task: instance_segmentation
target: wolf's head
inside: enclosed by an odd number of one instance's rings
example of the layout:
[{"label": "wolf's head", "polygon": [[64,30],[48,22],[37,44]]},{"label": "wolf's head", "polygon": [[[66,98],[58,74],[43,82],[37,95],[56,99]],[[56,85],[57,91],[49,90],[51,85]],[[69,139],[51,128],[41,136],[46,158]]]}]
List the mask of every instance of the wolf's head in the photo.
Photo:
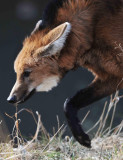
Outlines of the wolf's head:
[{"label": "wolf's head", "polygon": [[21,50],[16,59],[14,64],[14,68],[17,76],[15,85],[14,86],[7,100],[11,103],[20,103],[24,101],[35,91],[48,91],[52,89],[53,87],[57,86],[58,83],[62,77],[62,75],[59,68],[58,61],[59,56],[61,51],[64,47],[67,37],[71,30],[71,26],[70,23],[66,22],[60,25],[53,29],[48,31],[48,33],[45,29],[43,30],[39,30],[39,26],[41,25],[42,21],[39,21],[31,35],[27,38],[24,41],[22,50]]}]

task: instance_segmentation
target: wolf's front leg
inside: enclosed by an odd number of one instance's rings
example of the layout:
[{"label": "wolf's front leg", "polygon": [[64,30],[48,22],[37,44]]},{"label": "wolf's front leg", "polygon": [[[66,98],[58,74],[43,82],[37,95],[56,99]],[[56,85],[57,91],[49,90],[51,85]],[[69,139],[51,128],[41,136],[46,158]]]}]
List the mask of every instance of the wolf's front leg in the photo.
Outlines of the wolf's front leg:
[{"label": "wolf's front leg", "polygon": [[[73,135],[78,142],[83,145],[90,148],[91,146],[91,142],[89,137],[83,130],[81,126],[80,120],[78,119],[77,114],[78,110],[85,107],[90,104],[98,100],[111,94],[116,91],[117,88],[119,83],[122,80],[114,78],[110,78],[105,81],[103,81],[99,79],[97,79],[88,87],[79,91],[76,95],[69,99],[67,99],[64,105],[64,110],[68,123],[69,127],[70,127],[73,134]],[[120,86],[119,87],[120,89]]]}]

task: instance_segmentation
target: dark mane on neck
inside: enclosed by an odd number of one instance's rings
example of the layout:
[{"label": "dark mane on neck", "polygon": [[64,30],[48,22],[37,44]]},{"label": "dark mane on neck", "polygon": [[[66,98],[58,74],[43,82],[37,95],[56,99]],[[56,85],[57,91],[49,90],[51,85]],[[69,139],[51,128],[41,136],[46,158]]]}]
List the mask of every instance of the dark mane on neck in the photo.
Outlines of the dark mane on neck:
[{"label": "dark mane on neck", "polygon": [[[88,6],[91,5],[95,5],[97,7],[97,11],[101,12],[103,13],[99,15],[105,15],[105,10],[106,10],[112,14],[116,13],[122,5],[123,1],[123,0],[102,0],[104,1],[96,0],[77,0],[79,1],[75,0],[49,0],[49,2],[43,12],[42,21],[42,23],[39,29],[40,29],[40,30],[45,28],[48,27],[50,28],[52,25],[54,28],[55,23],[55,19],[58,13],[60,7],[61,8],[62,8],[64,3],[68,3],[68,5],[70,1],[75,2],[82,5],[83,6],[82,4],[84,4]],[[78,3],[78,2],[82,2],[81,1],[84,3]],[[96,13],[96,17],[98,17],[97,15]],[[100,7],[101,5],[101,9]],[[65,14],[64,16],[66,16]]]},{"label": "dark mane on neck", "polygon": [[53,24],[56,16],[58,12],[58,9],[62,7],[64,2],[68,2],[68,0],[50,0],[50,2],[49,2],[44,10],[42,18],[43,22],[40,28],[41,29],[47,27],[45,26],[49,26]]}]

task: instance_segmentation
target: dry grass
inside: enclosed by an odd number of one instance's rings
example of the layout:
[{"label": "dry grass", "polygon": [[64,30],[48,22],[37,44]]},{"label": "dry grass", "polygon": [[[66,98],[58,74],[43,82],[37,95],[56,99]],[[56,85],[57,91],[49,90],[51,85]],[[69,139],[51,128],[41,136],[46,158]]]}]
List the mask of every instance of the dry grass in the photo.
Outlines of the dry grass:
[{"label": "dry grass", "polygon": [[[49,133],[48,134],[42,123],[40,113],[36,112],[38,119],[37,121],[34,115],[30,110],[24,109],[23,109],[19,111],[16,110],[16,112],[14,116],[10,116],[6,114],[15,121],[15,123],[12,134],[13,138],[13,140],[8,143],[1,143],[0,146],[0,160],[123,160],[123,135],[122,131],[123,125],[123,121],[119,125],[112,129],[112,124],[113,124],[116,107],[118,102],[122,96],[118,96],[118,92],[117,91],[113,99],[112,95],[111,98],[109,105],[105,104],[102,114],[97,122],[87,133],[94,129],[96,127],[98,127],[97,131],[94,138],[92,140],[92,148],[90,149],[86,148],[82,146],[71,137],[66,136],[65,138],[61,138],[66,128],[64,125],[60,126],[59,120],[57,116],[58,129],[57,132],[56,131],[52,137]],[[19,129],[19,125],[20,121],[18,118],[18,114],[23,111],[25,111],[25,110],[30,113],[33,117],[37,125],[37,129],[35,134],[31,141],[26,141],[21,135],[21,133]],[[108,128],[105,128],[106,123],[108,118],[111,111],[113,111],[112,114],[112,118],[110,124]],[[18,147],[17,148],[13,148],[13,143],[12,143],[16,138]],[[89,111],[83,120],[82,123],[85,121],[89,113]],[[107,112],[106,110],[107,107]]]}]

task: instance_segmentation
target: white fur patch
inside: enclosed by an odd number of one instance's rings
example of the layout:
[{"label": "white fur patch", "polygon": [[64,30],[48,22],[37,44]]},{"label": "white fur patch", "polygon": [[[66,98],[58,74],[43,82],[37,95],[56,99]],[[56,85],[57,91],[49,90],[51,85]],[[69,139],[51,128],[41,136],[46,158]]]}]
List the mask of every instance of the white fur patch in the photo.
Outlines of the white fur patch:
[{"label": "white fur patch", "polygon": [[36,87],[36,91],[38,92],[45,91],[47,92],[51,90],[52,88],[57,86],[59,81],[59,77],[58,76],[54,76],[49,78],[48,78],[43,81],[40,85]]},{"label": "white fur patch", "polygon": [[60,37],[61,38],[59,38],[55,41],[53,43],[54,46],[52,50],[52,54],[55,54],[61,51],[64,46],[66,40],[69,33],[70,33],[71,29],[71,24],[67,22],[64,23],[67,25],[67,26],[64,32]]},{"label": "white fur patch", "polygon": [[8,98],[6,99],[9,101],[13,95],[13,94],[18,87],[19,87],[19,82],[18,84],[17,80],[13,87]]},{"label": "white fur patch", "polygon": [[42,22],[42,20],[39,20],[36,25],[34,29],[31,34],[34,34],[39,28]]}]

